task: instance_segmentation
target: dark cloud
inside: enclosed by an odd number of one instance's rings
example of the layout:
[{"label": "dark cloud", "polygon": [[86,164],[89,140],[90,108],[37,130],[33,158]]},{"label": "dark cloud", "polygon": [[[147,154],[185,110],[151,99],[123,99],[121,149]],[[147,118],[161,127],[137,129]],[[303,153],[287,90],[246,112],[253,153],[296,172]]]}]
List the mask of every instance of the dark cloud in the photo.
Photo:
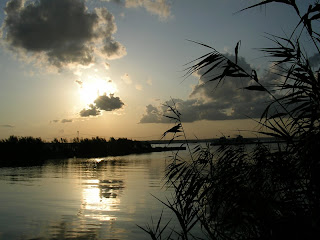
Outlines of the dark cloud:
[{"label": "dark cloud", "polygon": [[5,124],[4,125],[0,125],[0,127],[5,128],[14,128],[14,126],[13,125]]},{"label": "dark cloud", "polygon": [[90,104],[88,109],[84,109],[80,111],[80,116],[83,117],[95,116],[100,115],[101,112],[99,111],[95,105],[91,104]]},{"label": "dark cloud", "polygon": [[105,43],[105,44],[102,51],[106,56],[106,57],[110,59],[119,58],[117,57],[124,55],[121,53],[125,53],[125,48],[120,43],[115,41],[112,39],[108,39]]},{"label": "dark cloud", "polygon": [[110,96],[104,95],[98,97],[94,102],[95,103],[97,108],[101,110],[107,111],[111,111],[122,108],[122,107],[124,104],[120,99],[119,97],[114,97],[113,93],[112,95],[111,93]]},{"label": "dark cloud", "polygon": [[[105,8],[96,9],[92,12],[89,12],[85,5],[85,1],[79,0],[40,0],[26,4],[21,0],[10,0],[5,7],[5,11],[6,15],[3,26],[5,40],[16,50],[22,49],[32,53],[45,53],[50,63],[59,67],[64,64],[75,63],[87,65],[93,62],[95,53],[100,54],[107,58],[115,58],[120,57],[126,54],[125,48],[119,43],[114,40],[112,36],[117,30],[113,15]],[[103,43],[102,49],[97,49],[98,43]]]},{"label": "dark cloud", "polygon": [[[249,116],[253,118],[259,118],[270,99],[270,98],[265,92],[252,91],[244,90],[243,88],[254,84],[250,78],[225,78],[221,84],[217,88],[217,84],[212,82],[208,82],[209,78],[218,74],[220,70],[216,70],[210,73],[210,75],[203,78],[200,78],[198,84],[194,86],[187,100],[178,99],[174,99],[177,108],[182,115],[182,122],[192,122],[200,120],[222,120],[245,119]],[[141,118],[140,123],[163,123],[168,122],[169,118],[163,117],[164,114],[168,115],[164,106],[156,107],[152,105],[147,105],[146,112]],[[252,70],[250,66],[244,58],[238,58],[238,64],[250,74]],[[259,80],[262,84],[275,79],[275,75],[271,73],[267,73]],[[199,77],[208,69],[203,69],[198,72]],[[230,59],[234,59],[234,55],[225,55]]]},{"label": "dark cloud", "polygon": [[14,12],[20,10],[22,8],[24,1],[25,0],[18,0],[14,1],[11,1],[7,2],[5,10],[7,12]]},{"label": "dark cloud", "polygon": [[[249,116],[260,117],[260,115],[264,109],[263,107],[265,103],[264,102],[253,106],[251,102],[239,104],[231,104],[227,102],[205,102],[201,100],[190,99],[188,100],[177,99],[173,99],[175,103],[177,108],[182,115],[181,119],[184,122],[193,122],[201,120],[220,120],[243,119]],[[161,107],[156,107],[152,105],[148,105],[146,108],[146,113],[141,117],[140,123],[166,123],[170,121],[170,119],[164,116],[170,113],[166,112],[167,108]],[[172,102],[168,102],[168,104],[172,104]],[[259,114],[255,113],[259,112]]]},{"label": "dark cloud", "polygon": [[169,119],[163,116],[165,114],[166,108],[164,107],[160,107],[158,108],[150,104],[147,106],[146,107],[146,112],[142,117],[140,121],[140,123],[160,123],[169,122]]},{"label": "dark cloud", "polygon": [[57,123],[69,123],[74,121],[71,119],[63,119],[61,120],[53,120],[50,122]]},{"label": "dark cloud", "polygon": [[90,104],[88,109],[85,109],[81,110],[80,115],[82,117],[96,116],[101,114],[101,111],[113,111],[122,108],[122,107],[124,104],[120,99],[119,97],[114,97],[114,94],[110,94],[108,97],[106,94],[98,97],[94,102],[94,104]]},{"label": "dark cloud", "polygon": [[59,122],[64,123],[69,123],[74,121],[71,119],[63,119]]}]

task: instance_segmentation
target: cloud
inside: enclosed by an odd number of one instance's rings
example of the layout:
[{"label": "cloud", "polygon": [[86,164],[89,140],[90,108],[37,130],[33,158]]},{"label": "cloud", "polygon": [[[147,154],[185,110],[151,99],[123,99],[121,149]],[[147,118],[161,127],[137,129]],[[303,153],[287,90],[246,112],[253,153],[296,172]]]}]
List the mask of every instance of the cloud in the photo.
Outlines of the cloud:
[{"label": "cloud", "polygon": [[[180,99],[173,99],[179,112],[183,115],[181,118],[183,122],[194,122],[200,120],[217,120],[238,119],[232,116],[233,110],[231,105],[226,103],[216,103],[199,101],[195,99],[184,100]],[[141,117],[140,123],[167,123],[171,120],[163,115],[169,115],[166,107],[160,106],[162,107],[157,107],[149,104],[146,108],[146,113]],[[169,100],[168,104],[173,104]],[[244,116],[239,117],[244,119]]]},{"label": "cloud", "polygon": [[[129,74],[127,73],[126,73],[122,75],[121,78],[121,79],[125,84],[130,85],[133,83],[133,82]],[[134,86],[136,90],[141,91],[143,90],[143,86],[140,84],[135,84],[135,86]],[[152,84],[152,82],[149,83]]]},{"label": "cloud", "polygon": [[83,84],[84,83],[80,80],[78,80],[74,81],[78,84],[79,84],[80,88],[82,88]]},{"label": "cloud", "polygon": [[105,56],[106,58],[111,60],[114,59],[120,58],[125,55],[126,55],[126,50],[124,46],[118,42],[116,42],[112,37],[111,39],[107,39],[103,48],[102,52]]},{"label": "cloud", "polygon": [[123,5],[127,8],[136,8],[140,7],[145,9],[148,12],[159,17],[160,20],[164,20],[170,17],[171,15],[171,7],[167,0],[102,0],[100,1],[109,2],[113,2],[118,4],[122,6]]},{"label": "cloud", "polygon": [[59,122],[64,123],[69,123],[74,121],[71,119],[63,119]]},{"label": "cloud", "polygon": [[150,78],[148,78],[147,83],[149,86],[152,86],[152,79]]},{"label": "cloud", "polygon": [[143,89],[142,85],[140,84],[136,84],[135,87],[138,91],[142,91]]},{"label": "cloud", "polygon": [[171,7],[167,0],[126,0],[125,3],[125,7],[130,8],[135,8],[140,7],[144,8],[150,13],[154,15],[156,15],[162,20],[164,20],[170,17],[171,15]]},{"label": "cloud", "polygon": [[122,77],[121,75],[121,80],[122,80],[127,84],[129,85],[133,83],[132,82],[131,78],[128,73],[125,73]]},{"label": "cloud", "polygon": [[90,104],[88,109],[82,109],[80,112],[80,116],[83,117],[95,116],[100,115],[101,112],[98,109],[95,105],[91,104]]},{"label": "cloud", "polygon": [[85,109],[82,109],[80,112],[80,116],[82,117],[97,116],[101,114],[101,111],[113,111],[122,108],[124,104],[119,97],[114,97],[114,94],[110,94],[108,97],[105,93],[104,95],[98,96],[94,103],[89,105],[89,108]]},{"label": "cloud", "polygon": [[110,68],[110,63],[106,62],[104,64],[106,70],[109,70]]},{"label": "cloud", "polygon": [[110,96],[104,95],[98,97],[94,102],[95,103],[97,108],[101,110],[107,111],[111,111],[122,108],[122,107],[124,104],[120,99],[119,97],[114,97],[113,93],[112,95],[111,93]]},{"label": "cloud", "polygon": [[50,122],[57,123],[69,123],[74,121],[71,119],[63,119],[61,120],[53,120]]},{"label": "cloud", "polygon": [[14,128],[14,126],[13,125],[5,124],[4,125],[0,125],[0,127],[5,128]]},{"label": "cloud", "polygon": [[[217,71],[211,72],[209,77],[200,78],[198,84],[193,87],[188,99],[187,100],[177,99],[173,99],[179,112],[182,114],[182,122],[192,122],[200,120],[224,120],[245,119],[249,117],[256,118],[260,117],[267,104],[270,100],[270,98],[267,94],[263,92],[243,90],[243,88],[253,84],[251,79],[247,78],[225,78],[222,84],[216,87],[216,83],[208,82],[210,76],[216,76],[219,72]],[[140,123],[151,123],[168,122],[167,118],[162,116],[165,114],[167,115],[165,106],[157,107],[152,105],[148,105],[145,113],[141,118]],[[238,64],[250,74],[252,70],[250,66],[244,58],[238,58]],[[275,75],[271,73],[267,73],[259,80],[262,84],[275,80]],[[198,72],[199,76],[204,73],[207,69],[203,69]],[[233,55],[226,54],[225,56],[230,59],[234,59]],[[169,104],[173,102],[168,101]]]},{"label": "cloud", "polygon": [[94,62],[96,55],[101,55],[109,59],[118,58],[126,54],[125,47],[118,42],[114,40],[113,35],[117,30],[113,15],[105,8],[94,9],[94,11],[89,12],[85,5],[85,1],[79,0],[41,0],[34,2],[29,2],[25,4],[23,0],[9,0],[5,8],[6,16],[2,28],[5,33],[3,37],[12,49],[22,52],[30,53],[35,56],[41,54],[45,55],[49,63],[58,67],[73,63],[84,65],[88,65]]},{"label": "cloud", "polygon": [[166,108],[162,106],[163,107],[156,107],[150,104],[146,106],[146,112],[142,117],[140,121],[140,123],[166,123],[170,122],[169,119],[163,116],[166,110]]}]

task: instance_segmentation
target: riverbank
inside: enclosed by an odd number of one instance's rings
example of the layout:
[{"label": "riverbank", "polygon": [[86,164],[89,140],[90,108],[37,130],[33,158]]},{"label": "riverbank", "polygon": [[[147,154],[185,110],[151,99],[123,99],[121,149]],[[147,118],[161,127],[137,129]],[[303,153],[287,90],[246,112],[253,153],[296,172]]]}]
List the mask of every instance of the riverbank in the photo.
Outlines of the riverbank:
[{"label": "riverbank", "polygon": [[69,142],[64,139],[56,139],[51,142],[46,142],[39,138],[27,137],[20,137],[12,136],[7,139],[0,141],[0,167],[13,166],[22,166],[39,165],[43,164],[46,159],[57,159],[78,157],[79,158],[104,157],[109,156],[120,156],[132,154],[138,154],[156,152],[178,150],[184,150],[184,147],[153,147],[148,141],[137,141],[124,138],[115,139],[111,138],[108,140],[98,137],[90,139],[82,139],[76,138]]}]

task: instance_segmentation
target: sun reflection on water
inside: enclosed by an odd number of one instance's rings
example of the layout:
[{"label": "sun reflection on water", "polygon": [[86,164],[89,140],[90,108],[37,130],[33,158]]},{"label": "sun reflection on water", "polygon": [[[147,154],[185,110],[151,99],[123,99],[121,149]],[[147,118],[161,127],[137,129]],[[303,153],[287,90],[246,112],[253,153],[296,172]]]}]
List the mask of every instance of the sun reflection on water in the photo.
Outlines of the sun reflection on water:
[{"label": "sun reflection on water", "polygon": [[123,180],[104,180],[92,179],[90,180],[86,180],[82,193],[82,201],[80,213],[83,216],[87,218],[94,219],[102,221],[107,221],[116,220],[115,212],[120,211],[120,200],[119,195],[123,188]]}]

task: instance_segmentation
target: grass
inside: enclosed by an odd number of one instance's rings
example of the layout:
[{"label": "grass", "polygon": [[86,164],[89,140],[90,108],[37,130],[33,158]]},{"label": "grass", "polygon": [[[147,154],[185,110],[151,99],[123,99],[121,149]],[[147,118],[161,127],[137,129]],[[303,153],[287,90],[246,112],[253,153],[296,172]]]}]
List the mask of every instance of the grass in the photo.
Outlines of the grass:
[{"label": "grass", "polygon": [[[198,226],[206,239],[320,239],[320,160],[319,156],[320,138],[319,126],[320,114],[320,72],[312,66],[300,40],[301,34],[307,34],[313,46],[313,51],[320,55],[320,33],[317,28],[320,17],[320,4],[315,0],[304,13],[293,0],[265,0],[242,10],[274,3],[283,4],[294,9],[300,20],[289,37],[267,35],[274,47],[260,49],[273,61],[272,70],[282,79],[278,83],[266,86],[260,81],[256,71],[247,72],[238,65],[240,41],[235,48],[235,59],[230,59],[206,44],[195,42],[211,51],[192,62],[186,70],[186,78],[200,70],[208,69],[201,76],[210,76],[211,72],[218,69],[219,73],[209,78],[208,84],[216,83],[216,87],[221,87],[225,79],[249,78],[253,84],[242,88],[247,91],[255,91],[269,95],[271,100],[258,121],[261,127],[258,132],[282,141],[281,146],[275,152],[266,145],[258,144],[252,149],[247,149],[245,145],[223,145],[214,151],[208,146],[204,148],[200,145],[192,150],[187,141],[190,159],[180,158],[177,152],[166,170],[166,184],[175,190],[174,199],[162,203],[176,215],[178,226],[175,231],[175,238],[171,234],[164,239],[203,239],[191,233]],[[179,110],[172,101],[168,106],[168,117],[176,123],[163,135],[172,134],[172,139],[185,135]],[[156,228],[148,227],[147,233],[154,239],[162,239],[158,223]],[[165,229],[169,228],[165,222]]]}]

